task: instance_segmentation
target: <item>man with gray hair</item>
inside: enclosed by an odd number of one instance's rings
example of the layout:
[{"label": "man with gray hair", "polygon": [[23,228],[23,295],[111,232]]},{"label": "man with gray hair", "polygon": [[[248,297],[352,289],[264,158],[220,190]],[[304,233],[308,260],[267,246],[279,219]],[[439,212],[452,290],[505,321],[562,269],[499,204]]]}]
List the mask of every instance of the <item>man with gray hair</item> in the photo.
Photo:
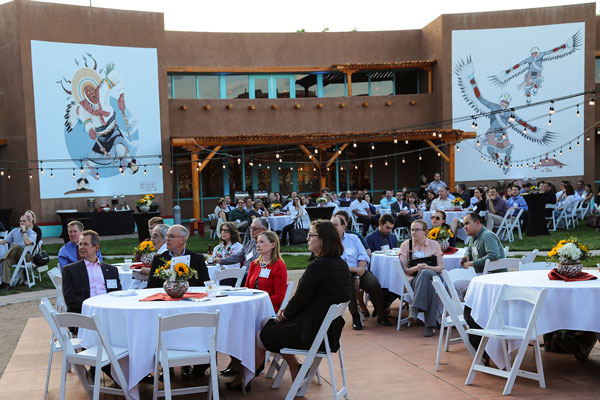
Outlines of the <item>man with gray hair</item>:
[{"label": "man with gray hair", "polygon": [[154,246],[157,251],[157,254],[160,254],[166,251],[167,249],[166,241],[169,228],[169,225],[163,224],[159,224],[154,227],[154,229],[150,230],[150,239]]},{"label": "man with gray hair", "polygon": [[241,251],[224,258],[215,258],[215,264],[227,265],[240,263],[240,265],[248,267],[252,261],[258,258],[258,254],[256,248],[256,240],[259,234],[269,230],[269,224],[266,218],[260,217],[262,218],[255,218],[250,227],[250,233],[251,239],[245,243]]}]

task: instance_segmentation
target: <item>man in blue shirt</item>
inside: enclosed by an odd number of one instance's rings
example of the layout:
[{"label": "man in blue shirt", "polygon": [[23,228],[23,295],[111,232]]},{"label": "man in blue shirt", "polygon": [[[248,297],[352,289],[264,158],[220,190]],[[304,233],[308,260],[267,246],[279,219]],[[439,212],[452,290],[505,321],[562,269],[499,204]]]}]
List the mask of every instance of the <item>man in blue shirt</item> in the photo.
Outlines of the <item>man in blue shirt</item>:
[{"label": "man in blue shirt", "polygon": [[434,175],[434,181],[430,182],[426,189],[426,191],[432,190],[437,195],[439,191],[439,189],[443,187],[447,187],[446,183],[442,181],[441,180],[441,174],[437,171]]},{"label": "man in blue shirt", "polygon": [[[384,302],[382,290],[377,278],[367,269],[369,258],[365,250],[357,236],[344,233],[346,227],[344,219],[338,216],[331,219],[341,238],[344,251],[342,258],[348,264],[349,270],[354,279],[354,288],[357,294],[360,289],[368,293],[371,300],[377,313],[377,322],[382,325],[391,327],[391,323],[387,317]],[[362,330],[362,325],[355,295],[350,302],[349,309],[353,319],[353,329],[358,330]]]},{"label": "man in blue shirt", "polygon": [[385,197],[381,199],[380,204],[381,208],[384,209],[390,209],[390,206],[397,201],[393,196],[393,192],[390,190],[386,190],[385,195]]},{"label": "man in blue shirt", "polygon": [[521,221],[527,221],[528,206],[525,200],[520,194],[520,189],[518,185],[513,185],[510,190],[511,197],[507,201],[508,208],[515,208],[514,217],[518,214],[519,210],[524,210],[520,218]]},{"label": "man in blue shirt", "polygon": [[369,247],[372,252],[381,250],[383,245],[387,245],[389,250],[393,248],[398,247],[397,239],[394,234],[391,233],[394,226],[394,220],[392,216],[388,214],[385,214],[380,217],[378,229],[373,232],[367,236],[366,240]]},{"label": "man in blue shirt", "polygon": [[[0,260],[1,272],[2,280],[0,284],[0,288],[8,288],[10,283],[11,275],[10,266],[16,264],[19,260],[26,246],[35,244],[37,235],[32,229],[33,223],[30,216],[26,215],[22,215],[20,218],[20,226],[14,229],[2,240],[0,240],[0,244],[11,244],[10,248]],[[30,255],[26,257],[31,257]]]},{"label": "man in blue shirt", "polygon": [[[61,247],[58,254],[59,265],[61,270],[67,265],[76,262],[80,260],[78,248],[79,243],[84,227],[80,221],[74,220],[68,223],[67,228],[70,241]],[[102,256],[98,248],[97,255],[100,263],[103,262]]]}]

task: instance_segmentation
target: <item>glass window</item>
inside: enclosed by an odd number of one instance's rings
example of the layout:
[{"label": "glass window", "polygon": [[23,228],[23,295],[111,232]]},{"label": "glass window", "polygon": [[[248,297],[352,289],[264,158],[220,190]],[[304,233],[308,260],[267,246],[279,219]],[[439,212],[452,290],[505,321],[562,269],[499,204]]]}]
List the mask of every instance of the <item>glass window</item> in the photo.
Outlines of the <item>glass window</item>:
[{"label": "glass window", "polygon": [[173,75],[174,94],[174,98],[179,99],[196,99],[196,80],[194,75]]},{"label": "glass window", "polygon": [[172,97],[172,77],[171,75],[167,75],[167,84],[168,98],[171,99]]},{"label": "glass window", "polygon": [[375,72],[370,72],[370,96],[385,96],[394,94],[394,71],[379,71]]},{"label": "glass window", "polygon": [[248,77],[247,75],[230,75],[226,77],[226,98],[228,99],[249,98]]},{"label": "glass window", "polygon": [[221,160],[212,160],[207,163],[205,167],[202,171],[202,191],[203,197],[219,197],[223,196],[224,192],[223,183],[223,170],[222,165],[223,165]]},{"label": "glass window", "polygon": [[193,198],[192,183],[191,162],[180,157],[177,166],[177,184],[174,188],[174,192],[175,191],[179,190],[179,198]]},{"label": "glass window", "polygon": [[243,191],[243,183],[242,168],[241,164],[237,164],[237,157],[228,159],[228,169],[229,167],[228,173],[229,189],[230,193],[240,192]]},{"label": "glass window", "polygon": [[318,173],[313,163],[309,164],[305,163],[299,165],[298,172],[298,192],[303,193],[311,193],[320,191],[320,181]]},{"label": "glass window", "polygon": [[323,75],[323,97],[345,97],[345,74],[341,73],[328,73]]},{"label": "glass window", "polygon": [[272,191],[271,180],[271,170],[264,165],[266,164],[261,164],[261,166],[257,168],[257,191],[263,191],[270,192]]},{"label": "glass window", "polygon": [[198,99],[219,99],[219,77],[214,75],[197,75],[198,82],[199,94]]},{"label": "glass window", "polygon": [[317,97],[317,80],[315,74],[307,74],[303,75],[295,75],[295,84],[296,98],[311,97]]},{"label": "glass window", "polygon": [[596,57],[598,58],[595,58],[595,83],[600,83],[600,58]]},{"label": "glass window", "polygon": [[351,75],[352,85],[352,96],[365,96],[369,95],[369,74],[362,72],[357,72]]},{"label": "glass window", "polygon": [[278,78],[274,81],[276,81],[276,97],[279,98],[290,98],[290,79],[288,78]]},{"label": "glass window", "polygon": [[264,78],[253,78],[255,87],[255,98],[268,98],[269,96],[269,76],[265,76]]},{"label": "glass window", "polygon": [[288,164],[282,166],[277,166],[281,169],[278,171],[279,175],[279,192],[285,194],[290,193],[293,189],[293,167]]},{"label": "glass window", "polygon": [[396,72],[396,86],[395,91],[396,95],[405,94],[415,94],[419,93],[419,74],[417,70],[400,70]]}]

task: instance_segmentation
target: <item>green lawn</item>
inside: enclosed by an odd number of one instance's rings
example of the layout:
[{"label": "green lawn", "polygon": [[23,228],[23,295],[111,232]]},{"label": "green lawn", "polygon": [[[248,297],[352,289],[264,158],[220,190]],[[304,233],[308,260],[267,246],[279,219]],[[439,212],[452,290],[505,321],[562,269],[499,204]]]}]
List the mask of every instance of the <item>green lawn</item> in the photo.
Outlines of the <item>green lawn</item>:
[{"label": "green lawn", "polygon": [[589,227],[582,221],[579,226],[568,231],[562,229],[555,232],[550,232],[550,236],[542,236],[528,237],[524,234],[522,240],[519,240],[517,235],[516,240],[511,243],[507,241],[502,243],[509,246],[511,251],[528,251],[536,249],[549,251],[557,242],[570,236],[576,237],[581,241],[587,244],[590,249],[600,249],[600,233],[596,232],[594,228]]}]

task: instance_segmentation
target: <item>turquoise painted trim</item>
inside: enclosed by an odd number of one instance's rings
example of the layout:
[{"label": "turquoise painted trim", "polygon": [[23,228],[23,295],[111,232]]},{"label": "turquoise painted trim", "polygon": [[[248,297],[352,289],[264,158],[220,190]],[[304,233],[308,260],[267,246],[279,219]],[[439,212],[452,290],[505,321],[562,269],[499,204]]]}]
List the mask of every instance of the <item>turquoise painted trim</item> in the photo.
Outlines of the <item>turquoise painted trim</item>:
[{"label": "turquoise painted trim", "polygon": [[254,76],[249,76],[248,88],[249,92],[249,99],[255,99],[255,85]]},{"label": "turquoise painted trim", "polygon": [[293,164],[292,179],[292,190],[297,192],[298,190],[298,166],[297,159],[298,157],[296,153],[295,155],[295,159]]},{"label": "turquoise painted trim", "polygon": [[[338,194],[340,192],[339,179],[339,157],[336,157],[335,164],[336,172],[335,170],[336,180],[336,190]],[[336,144],[336,151],[338,151],[339,147],[340,146]]]},{"label": "turquoise painted trim", "polygon": [[241,148],[241,156],[242,164],[241,162],[242,168],[242,190],[245,191],[246,191],[246,184],[245,161],[245,148],[243,145]]},{"label": "turquoise painted trim", "polygon": [[317,97],[319,98],[323,98],[323,76],[322,74],[318,74],[316,75],[317,79]]},{"label": "turquoise painted trim", "polygon": [[223,165],[224,163],[225,167],[223,170],[223,189],[224,195],[230,195],[229,181],[228,164],[227,159],[223,159]]},{"label": "turquoise painted trim", "polygon": [[344,94],[345,92],[344,96],[347,97],[348,97],[348,87],[347,76],[348,75],[344,74],[344,85],[345,89]]},{"label": "turquoise painted trim", "polygon": [[[394,181],[395,191],[399,190],[398,189],[398,178],[397,169],[398,171],[397,164],[397,156],[398,155],[394,155]],[[397,144],[394,144],[394,153],[396,154],[397,152]]]},{"label": "turquoise painted trim", "polygon": [[200,96],[199,83],[198,75],[195,75],[195,79],[196,97],[194,98],[199,99]]},{"label": "turquoise painted trim", "polygon": [[171,82],[171,98],[173,99],[175,98],[174,93],[174,75],[172,75],[170,76]]},{"label": "turquoise painted trim", "polygon": [[418,69],[417,72],[417,94],[420,94],[420,75]]},{"label": "turquoise painted trim", "polygon": [[[368,96],[371,96],[371,73],[369,73],[368,76]],[[371,190],[372,192],[372,187]]]},{"label": "turquoise painted trim", "polygon": [[270,164],[271,178],[272,185],[271,183],[272,192],[278,192],[280,191],[279,178],[279,171],[277,167],[280,166],[280,163],[273,163],[275,164]]},{"label": "turquoise painted trim", "polygon": [[224,75],[219,75],[219,98],[222,99],[226,99],[226,76]]},{"label": "turquoise painted trim", "polygon": [[396,95],[396,72],[394,72],[393,77],[393,95]]},{"label": "turquoise painted trim", "polygon": [[255,163],[252,168],[252,189],[253,191],[257,191],[258,189],[258,167]]}]

